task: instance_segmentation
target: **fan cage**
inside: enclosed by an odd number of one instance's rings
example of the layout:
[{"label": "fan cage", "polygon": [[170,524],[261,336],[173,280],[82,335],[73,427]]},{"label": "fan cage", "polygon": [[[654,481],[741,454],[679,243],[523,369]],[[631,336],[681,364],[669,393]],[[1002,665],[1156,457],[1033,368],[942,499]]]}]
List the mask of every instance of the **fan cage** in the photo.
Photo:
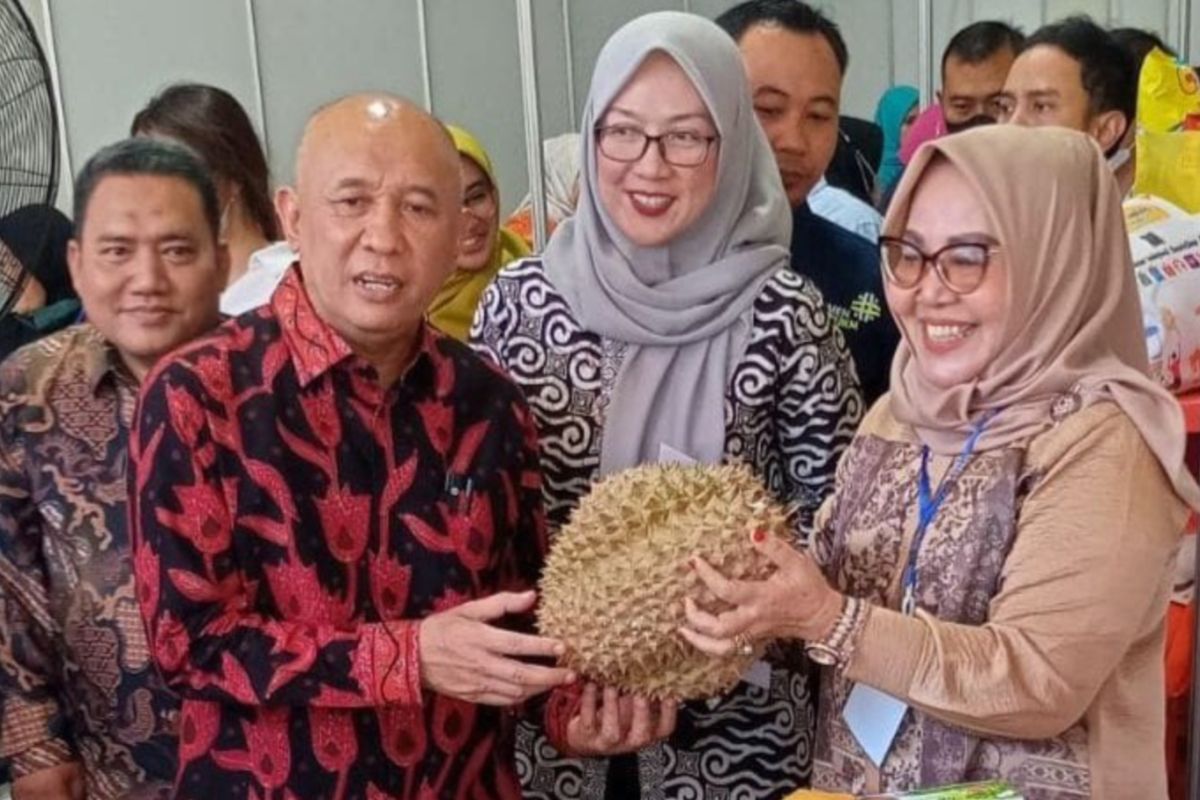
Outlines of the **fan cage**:
[{"label": "fan cage", "polygon": [[[59,181],[59,129],[53,82],[44,52],[30,20],[17,0],[0,0],[0,218],[28,205],[54,205]],[[7,314],[20,297],[29,278],[28,272],[12,252],[0,241],[0,318]],[[36,259],[48,244],[49,226],[34,237],[38,244],[34,251]]]}]

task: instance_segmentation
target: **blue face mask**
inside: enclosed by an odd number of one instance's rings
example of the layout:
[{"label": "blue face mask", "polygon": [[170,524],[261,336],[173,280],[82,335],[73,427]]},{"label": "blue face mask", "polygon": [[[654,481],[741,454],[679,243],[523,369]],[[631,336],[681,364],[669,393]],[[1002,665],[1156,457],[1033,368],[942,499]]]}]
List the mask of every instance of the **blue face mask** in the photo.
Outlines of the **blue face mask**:
[{"label": "blue face mask", "polygon": [[1107,158],[1109,166],[1114,172],[1118,170],[1132,159],[1132,148],[1120,147],[1112,155]]}]

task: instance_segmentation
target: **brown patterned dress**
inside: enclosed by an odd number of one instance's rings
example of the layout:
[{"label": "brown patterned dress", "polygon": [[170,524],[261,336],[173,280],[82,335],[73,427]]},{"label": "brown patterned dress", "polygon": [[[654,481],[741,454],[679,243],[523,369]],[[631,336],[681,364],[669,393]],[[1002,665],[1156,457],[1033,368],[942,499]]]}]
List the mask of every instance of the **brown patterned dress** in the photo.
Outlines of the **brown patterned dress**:
[{"label": "brown patterned dress", "polygon": [[[1171,566],[1187,512],[1131,421],[1111,403],[1086,404],[1071,394],[1051,427],[1022,446],[978,454],[952,486],[918,556],[917,614],[898,613],[902,573],[915,530],[920,447],[911,430],[891,418],[886,398],[874,407],[840,465],[836,493],[819,515],[812,550],[838,590],[874,604],[847,668],[823,673],[813,786],[858,792],[902,790],[974,780],[1006,778],[1032,800],[1165,798],[1163,639]],[[906,701],[910,708],[882,765],[871,763],[840,713],[857,681]],[[931,478],[936,484],[953,459],[931,458]]]}]

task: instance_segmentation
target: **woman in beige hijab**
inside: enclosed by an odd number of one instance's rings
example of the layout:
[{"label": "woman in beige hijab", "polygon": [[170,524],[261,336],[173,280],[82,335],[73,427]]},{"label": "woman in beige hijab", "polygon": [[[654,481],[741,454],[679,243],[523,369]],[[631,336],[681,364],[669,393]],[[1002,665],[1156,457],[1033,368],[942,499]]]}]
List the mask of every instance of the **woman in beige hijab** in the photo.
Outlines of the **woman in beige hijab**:
[{"label": "woman in beige hijab", "polygon": [[992,126],[927,143],[904,175],[881,238],[889,306],[905,337],[893,364],[892,393],[876,403],[839,466],[835,494],[819,513],[811,549],[804,554],[759,534],[756,544],[780,569],[762,583],[730,583],[701,561],[694,565],[707,585],[735,607],[715,617],[690,606],[685,636],[701,649],[722,653],[761,638],[799,638],[823,669],[813,785],[852,792],[904,790],[974,780],[1004,778],[1029,798],[1165,798],[1162,649],[1171,566],[1188,507],[1200,507],[1200,491],[1184,467],[1184,427],[1176,402],[1148,378],[1138,302],[1115,181],[1094,143],[1071,131]]}]

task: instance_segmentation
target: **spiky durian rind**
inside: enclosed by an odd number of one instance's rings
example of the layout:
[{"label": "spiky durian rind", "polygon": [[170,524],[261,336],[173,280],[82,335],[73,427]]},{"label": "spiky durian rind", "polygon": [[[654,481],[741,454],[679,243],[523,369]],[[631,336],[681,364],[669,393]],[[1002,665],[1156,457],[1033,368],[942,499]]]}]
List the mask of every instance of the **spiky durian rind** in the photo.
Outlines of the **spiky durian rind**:
[{"label": "spiky durian rind", "polygon": [[684,621],[683,600],[690,596],[709,612],[720,613],[730,607],[707,591],[688,563],[693,555],[704,558],[728,578],[762,580],[774,569],[752,546],[749,534],[759,529],[787,538],[788,516],[747,466],[656,464],[626,470],[598,481],[554,539],[541,582],[539,625],[542,634],[560,639],[568,646],[563,663],[599,684],[654,698],[694,699],[717,696],[733,686],[763,650],[760,643],[752,654],[715,658],[700,652],[677,633]]}]

